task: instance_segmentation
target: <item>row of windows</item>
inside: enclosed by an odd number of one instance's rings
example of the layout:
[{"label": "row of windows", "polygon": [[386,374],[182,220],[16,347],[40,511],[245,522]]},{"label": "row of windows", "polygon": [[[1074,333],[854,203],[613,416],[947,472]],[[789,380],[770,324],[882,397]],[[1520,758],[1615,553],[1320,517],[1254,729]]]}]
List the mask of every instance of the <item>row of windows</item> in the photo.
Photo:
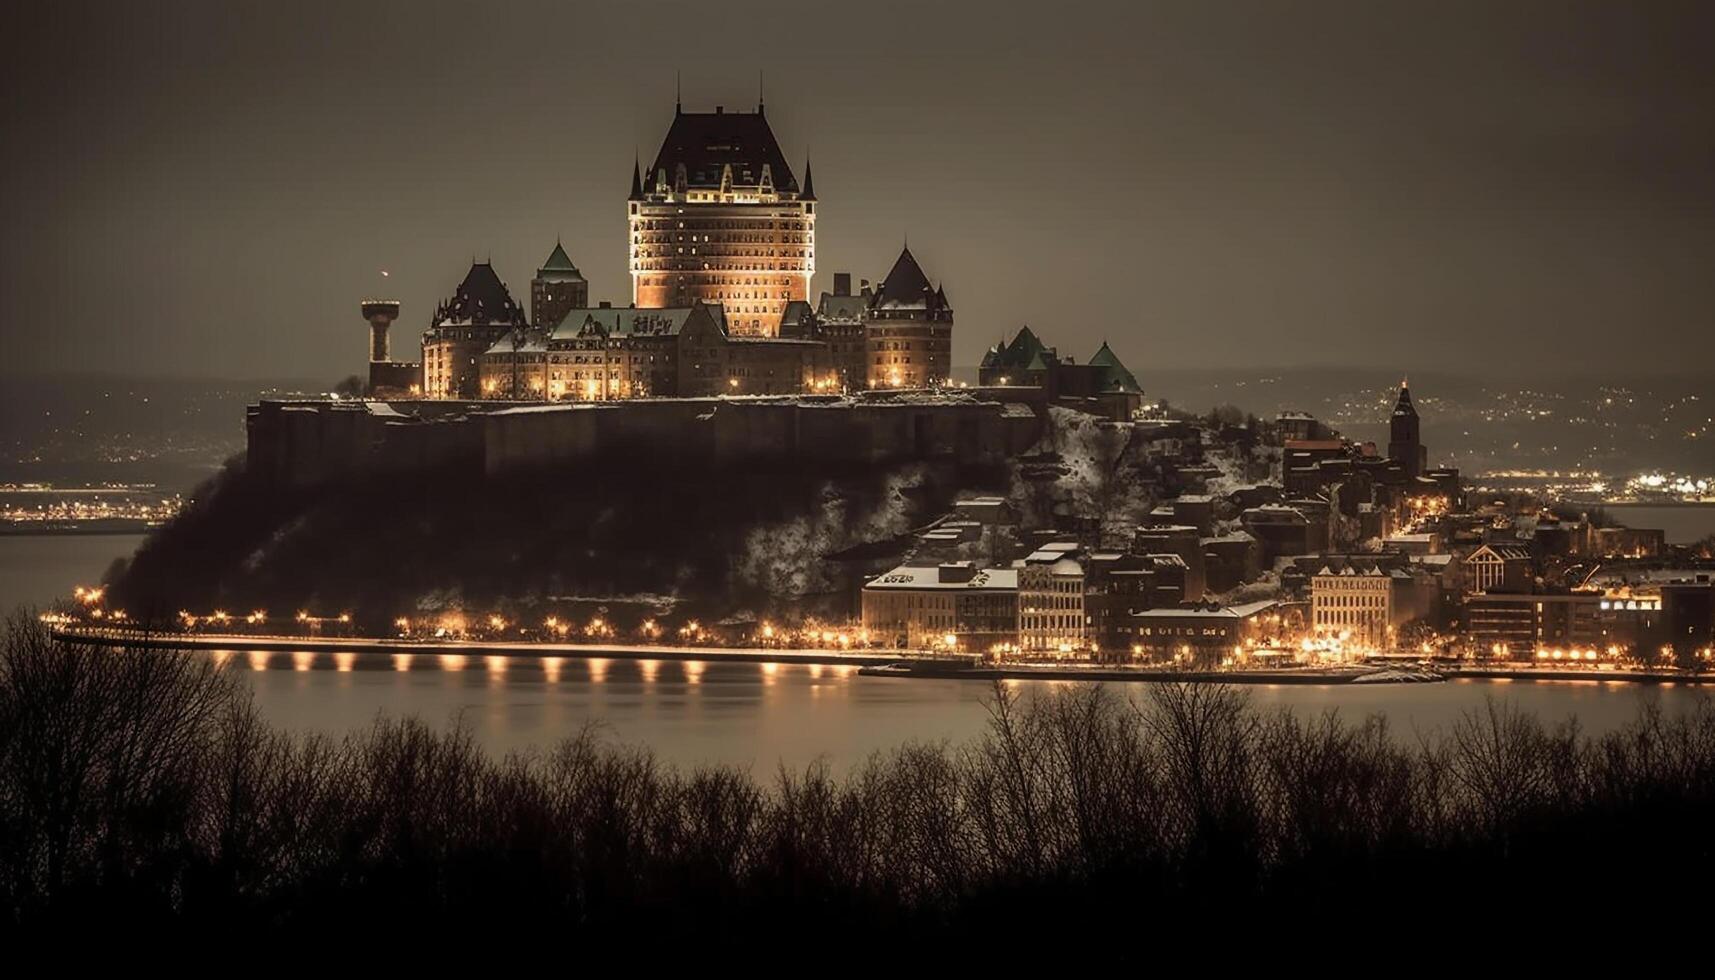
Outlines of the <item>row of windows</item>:
[{"label": "row of windows", "polygon": [[685,220],[639,219],[632,222],[634,231],[639,229],[652,231],[691,230],[711,229],[716,230],[749,231],[775,230],[804,231],[810,230],[810,223],[801,220],[725,219],[703,219],[693,218]]},{"label": "row of windows", "polygon": [[1327,606],[1336,607],[1380,607],[1387,603],[1389,596],[1385,594],[1371,594],[1349,595],[1335,594],[1337,595],[1313,595],[1313,604],[1319,607]]}]

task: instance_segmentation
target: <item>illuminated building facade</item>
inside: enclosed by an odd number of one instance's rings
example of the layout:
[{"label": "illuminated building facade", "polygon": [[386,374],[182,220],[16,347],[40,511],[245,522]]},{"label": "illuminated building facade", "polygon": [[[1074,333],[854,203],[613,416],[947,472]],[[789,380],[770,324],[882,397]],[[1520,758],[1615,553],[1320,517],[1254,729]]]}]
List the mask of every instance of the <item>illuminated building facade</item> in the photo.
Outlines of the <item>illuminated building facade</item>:
[{"label": "illuminated building facade", "polygon": [[932,387],[946,383],[950,375],[953,311],[942,288],[933,287],[907,246],[881,284],[870,296],[865,312],[866,332],[869,359],[867,384],[871,389]]},{"label": "illuminated building facade", "polygon": [[1270,625],[1279,623],[1279,603],[1271,599],[1234,606],[1224,606],[1217,603],[1196,603],[1189,607],[1167,607],[1136,612],[1131,618],[1132,656],[1142,660],[1176,660],[1189,665],[1214,667],[1227,657],[1239,653],[1247,643],[1264,638]]},{"label": "illuminated building facade", "polygon": [[[984,653],[999,645],[1016,643],[1019,605],[1018,570],[1007,568],[976,568],[970,561],[960,561],[931,566],[902,566],[876,577],[864,586],[861,596],[862,625],[871,644]],[[950,648],[946,637],[954,637]]]},{"label": "illuminated building facade", "polygon": [[867,307],[872,293],[866,280],[860,293],[852,293],[850,273],[834,273],[833,292],[823,292],[814,308],[804,301],[789,304],[781,325],[781,336],[817,340],[826,343],[839,390],[848,391],[863,390],[868,384]]},{"label": "illuminated building facade", "polygon": [[1068,544],[1050,544],[1021,560],[1018,566],[1018,646],[1024,654],[1067,655],[1084,650],[1087,640],[1087,623],[1085,611],[1085,576],[1083,566],[1077,558],[1077,546]]},{"label": "illuminated building facade", "polygon": [[732,335],[776,336],[788,303],[807,300],[814,269],[816,200],[808,161],[802,188],[784,157],[759,103],[756,112],[689,113],[676,106],[674,119],[651,167],[645,172],[635,166],[628,202],[630,268],[634,305],[641,308],[687,307],[697,302],[722,305]]},{"label": "illuminated building facade", "polygon": [[1467,644],[1475,653],[1507,659],[1530,659],[1541,653],[1575,650],[1605,650],[1610,641],[1610,635],[1601,622],[1602,595],[1596,592],[1517,594],[1489,593],[1467,596],[1463,606],[1464,632]]},{"label": "illuminated building facade", "polygon": [[639,309],[604,306],[567,310],[555,328],[520,328],[494,342],[481,356],[481,387],[484,397],[555,401],[604,401],[659,397],[705,397],[717,395],[779,395],[832,390],[833,382],[825,344],[780,338],[729,336],[720,306],[698,304],[688,307]]},{"label": "illuminated building facade", "polygon": [[423,366],[422,392],[424,397],[438,399],[473,399],[481,397],[481,358],[502,337],[526,326],[524,310],[514,301],[489,262],[473,263],[454,296],[440,304],[422,338]]},{"label": "illuminated building facade", "polygon": [[1311,579],[1311,601],[1312,625],[1317,635],[1338,637],[1355,646],[1385,649],[1391,646],[1394,609],[1394,575],[1379,567],[1360,568],[1344,563],[1338,571],[1325,566]]}]

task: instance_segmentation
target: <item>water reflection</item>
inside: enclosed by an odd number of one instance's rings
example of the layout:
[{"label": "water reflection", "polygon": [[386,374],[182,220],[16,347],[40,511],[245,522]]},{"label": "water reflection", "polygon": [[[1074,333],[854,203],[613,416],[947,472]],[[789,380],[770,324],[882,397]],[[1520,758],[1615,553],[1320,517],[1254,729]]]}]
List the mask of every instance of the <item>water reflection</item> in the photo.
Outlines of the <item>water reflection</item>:
[{"label": "water reflection", "polygon": [[[417,716],[437,726],[462,717],[483,744],[499,752],[545,747],[596,722],[613,742],[646,745],[672,764],[719,762],[773,769],[780,762],[799,767],[823,756],[840,768],[911,740],[964,741],[985,730],[992,687],[984,682],[859,676],[854,665],[773,664],[542,656],[500,657],[422,652],[382,654],[341,652],[306,657],[292,651],[211,652],[214,661],[243,667],[265,718],[292,730],[340,733],[372,724],[377,716]],[[1242,689],[1263,712],[1286,708],[1304,716],[1334,709],[1351,724],[1373,714],[1387,714],[1391,730],[1403,740],[1450,726],[1491,697],[1509,701],[1553,724],[1575,713],[1588,733],[1608,732],[1635,717],[1639,702],[1652,701],[1670,713],[1680,712],[1708,695],[1698,686],[1636,686],[1616,682],[1516,683],[1467,680],[1441,684],[1334,686],[1270,685]],[[1078,683],[1012,680],[1007,687],[1024,694],[1076,687]],[[1149,686],[1114,684],[1115,693],[1147,703]]]}]

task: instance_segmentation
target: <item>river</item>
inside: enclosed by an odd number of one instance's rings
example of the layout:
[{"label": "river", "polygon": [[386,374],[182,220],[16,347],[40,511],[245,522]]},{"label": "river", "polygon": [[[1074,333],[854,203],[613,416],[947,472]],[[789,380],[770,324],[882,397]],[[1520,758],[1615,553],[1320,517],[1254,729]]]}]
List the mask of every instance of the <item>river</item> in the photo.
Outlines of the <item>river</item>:
[{"label": "river", "polygon": [[[416,716],[439,726],[462,721],[484,745],[496,752],[545,747],[592,724],[617,743],[648,745],[667,761],[683,766],[712,762],[741,765],[765,775],[781,763],[797,769],[823,757],[839,769],[905,741],[968,740],[985,726],[991,688],[983,682],[859,676],[850,668],[758,664],[591,661],[556,658],[313,653],[253,653],[239,650],[216,655],[242,674],[264,716],[288,730],[339,734],[368,726],[376,717]],[[1654,700],[1673,713],[1705,695],[1685,686],[1636,686],[1616,683],[1463,681],[1441,684],[1362,686],[1255,686],[1244,689],[1258,707],[1311,713],[1334,709],[1350,720],[1382,712],[1401,736],[1447,726],[1491,697],[1502,698],[1552,721],[1575,715],[1590,732],[1608,731],[1634,716],[1641,701]],[[0,600],[8,607],[47,600],[96,580],[111,560],[137,546],[135,536],[0,538]],[[1070,682],[1023,682],[1027,693]],[[1144,698],[1148,687],[1135,684],[1126,692]]]}]

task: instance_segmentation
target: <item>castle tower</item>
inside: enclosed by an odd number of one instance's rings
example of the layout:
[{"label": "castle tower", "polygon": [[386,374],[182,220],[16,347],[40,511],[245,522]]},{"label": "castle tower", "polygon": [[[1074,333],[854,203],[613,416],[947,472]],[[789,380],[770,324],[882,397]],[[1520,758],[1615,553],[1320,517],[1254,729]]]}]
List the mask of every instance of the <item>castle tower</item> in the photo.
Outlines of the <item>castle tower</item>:
[{"label": "castle tower", "polygon": [[641,308],[689,307],[697,302],[721,305],[733,334],[777,336],[787,304],[807,300],[814,269],[815,200],[807,177],[802,189],[784,157],[759,103],[756,112],[688,113],[679,108],[651,167],[645,172],[635,164],[628,201],[630,266],[634,305]]},{"label": "castle tower", "polygon": [[1427,468],[1427,452],[1420,439],[1420,420],[1409,395],[1408,384],[1402,381],[1398,398],[1390,419],[1390,440],[1388,446],[1388,457],[1399,462],[1408,479],[1414,479],[1424,473]]},{"label": "castle tower", "polygon": [[423,335],[422,393],[425,397],[441,399],[472,399],[480,397],[480,359],[482,354],[508,334],[527,325],[524,313],[488,262],[473,264],[454,295],[438,307],[430,326]]},{"label": "castle tower", "polygon": [[943,288],[933,287],[907,246],[879,287],[870,295],[865,317],[868,352],[868,387],[873,388],[914,388],[944,385],[949,379],[952,342],[953,312]]},{"label": "castle tower", "polygon": [[570,259],[558,240],[555,248],[531,281],[531,298],[530,321],[537,327],[551,327],[559,324],[568,310],[588,307],[588,283]]}]

